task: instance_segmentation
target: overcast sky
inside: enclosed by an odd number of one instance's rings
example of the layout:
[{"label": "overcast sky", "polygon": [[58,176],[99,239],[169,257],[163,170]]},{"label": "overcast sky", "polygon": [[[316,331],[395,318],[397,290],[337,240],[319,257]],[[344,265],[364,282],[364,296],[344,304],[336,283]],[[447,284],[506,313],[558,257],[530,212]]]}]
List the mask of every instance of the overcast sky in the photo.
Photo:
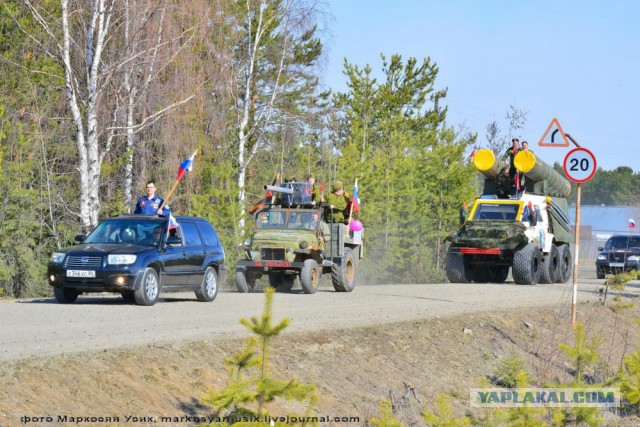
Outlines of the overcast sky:
[{"label": "overcast sky", "polygon": [[346,79],[342,73],[344,57],[359,67],[369,63],[378,74],[381,68],[380,52],[389,57],[395,53],[420,59],[430,57],[441,69],[435,84],[439,88],[447,87],[448,124],[457,128],[461,125],[478,132],[480,143],[485,143],[486,125],[495,120],[507,134],[508,122],[505,117],[511,105],[527,113],[527,126],[516,135],[530,142],[531,148],[547,162],[562,161],[570,148],[547,148],[536,146],[553,117],[557,118],[563,129],[595,154],[599,167],[609,170],[624,164],[639,172],[640,138],[636,130],[640,114],[640,1],[562,0],[327,0],[329,12],[329,61],[325,70],[326,86],[344,92]]}]

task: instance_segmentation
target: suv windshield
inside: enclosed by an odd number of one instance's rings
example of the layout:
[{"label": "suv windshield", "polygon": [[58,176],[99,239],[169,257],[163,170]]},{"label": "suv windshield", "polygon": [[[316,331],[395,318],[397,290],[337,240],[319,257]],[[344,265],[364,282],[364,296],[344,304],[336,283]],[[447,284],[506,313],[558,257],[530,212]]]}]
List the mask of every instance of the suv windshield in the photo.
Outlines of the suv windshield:
[{"label": "suv windshield", "polygon": [[473,220],[504,220],[515,221],[519,207],[519,204],[479,203],[476,208]]},{"label": "suv windshield", "polygon": [[105,221],[98,225],[85,239],[82,243],[90,243],[97,244],[101,243],[108,244],[135,244],[149,246],[159,246],[160,242],[166,223],[143,220],[122,219],[124,220],[111,220]]},{"label": "suv windshield", "polygon": [[609,239],[606,243],[605,248],[606,250],[615,249],[624,249],[634,247],[640,248],[640,237],[636,236],[617,236]]}]

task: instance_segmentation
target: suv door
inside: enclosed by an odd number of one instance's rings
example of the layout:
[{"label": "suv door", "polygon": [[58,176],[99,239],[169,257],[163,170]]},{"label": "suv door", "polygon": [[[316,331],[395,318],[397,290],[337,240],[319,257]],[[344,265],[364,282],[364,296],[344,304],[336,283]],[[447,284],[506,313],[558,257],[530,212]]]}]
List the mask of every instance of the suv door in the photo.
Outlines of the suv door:
[{"label": "suv door", "polygon": [[204,263],[207,253],[206,248],[194,222],[188,221],[181,221],[181,225],[183,233],[183,237],[185,242],[186,256],[186,267],[189,271],[189,285],[199,285],[204,273]]},{"label": "suv door", "polygon": [[175,232],[175,237],[182,238],[182,243],[178,244],[166,245],[160,252],[160,258],[164,266],[164,272],[162,280],[162,286],[168,288],[178,286],[183,286],[188,284],[190,272],[187,259],[187,252],[180,228],[177,228]]}]

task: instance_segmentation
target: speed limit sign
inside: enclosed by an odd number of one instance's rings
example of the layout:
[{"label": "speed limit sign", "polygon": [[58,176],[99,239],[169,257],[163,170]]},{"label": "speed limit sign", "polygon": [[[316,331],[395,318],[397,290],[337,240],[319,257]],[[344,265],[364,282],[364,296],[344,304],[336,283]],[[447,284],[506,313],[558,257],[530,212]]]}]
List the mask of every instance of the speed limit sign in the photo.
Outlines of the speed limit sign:
[{"label": "speed limit sign", "polygon": [[592,178],[596,171],[596,159],[592,152],[584,148],[575,148],[567,154],[564,160],[563,166],[565,174],[570,180],[576,183],[582,183],[586,182]]}]

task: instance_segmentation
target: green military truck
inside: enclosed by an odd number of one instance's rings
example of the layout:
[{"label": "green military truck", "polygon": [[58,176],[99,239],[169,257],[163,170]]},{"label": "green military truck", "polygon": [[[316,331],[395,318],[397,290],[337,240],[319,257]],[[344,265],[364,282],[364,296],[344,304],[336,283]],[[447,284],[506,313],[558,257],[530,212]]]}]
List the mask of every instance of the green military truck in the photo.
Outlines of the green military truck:
[{"label": "green military truck", "polygon": [[570,245],[573,241],[568,214],[567,197],[571,190],[570,183],[558,173],[539,159],[530,151],[519,152],[514,159],[514,166],[525,178],[520,187],[514,187],[500,199],[496,190],[496,179],[506,165],[496,159],[489,149],[478,150],[474,158],[474,165],[485,177],[483,193],[474,203],[467,218],[463,217],[460,229],[446,238],[450,243],[446,257],[446,276],[451,283],[480,282],[491,282],[502,283],[507,279],[510,269],[515,283],[531,285],[539,283],[566,283],[572,275],[573,266]]},{"label": "green military truck", "polygon": [[[323,274],[331,274],[332,287],[338,292],[352,292],[357,283],[359,260],[363,257],[362,232],[350,230],[347,225],[340,223],[325,223],[322,209],[311,202],[311,189],[308,183],[288,183],[283,187],[264,186],[267,190],[281,194],[279,198],[254,214],[255,224],[253,235],[243,243],[244,257],[236,263],[236,286],[239,292],[245,293],[253,291],[256,281],[264,275],[268,276],[269,284],[280,291],[289,292],[294,285],[295,279],[299,278],[303,291],[308,294],[316,293]],[[328,227],[330,236],[323,251],[318,237],[323,235],[323,225]]]}]

